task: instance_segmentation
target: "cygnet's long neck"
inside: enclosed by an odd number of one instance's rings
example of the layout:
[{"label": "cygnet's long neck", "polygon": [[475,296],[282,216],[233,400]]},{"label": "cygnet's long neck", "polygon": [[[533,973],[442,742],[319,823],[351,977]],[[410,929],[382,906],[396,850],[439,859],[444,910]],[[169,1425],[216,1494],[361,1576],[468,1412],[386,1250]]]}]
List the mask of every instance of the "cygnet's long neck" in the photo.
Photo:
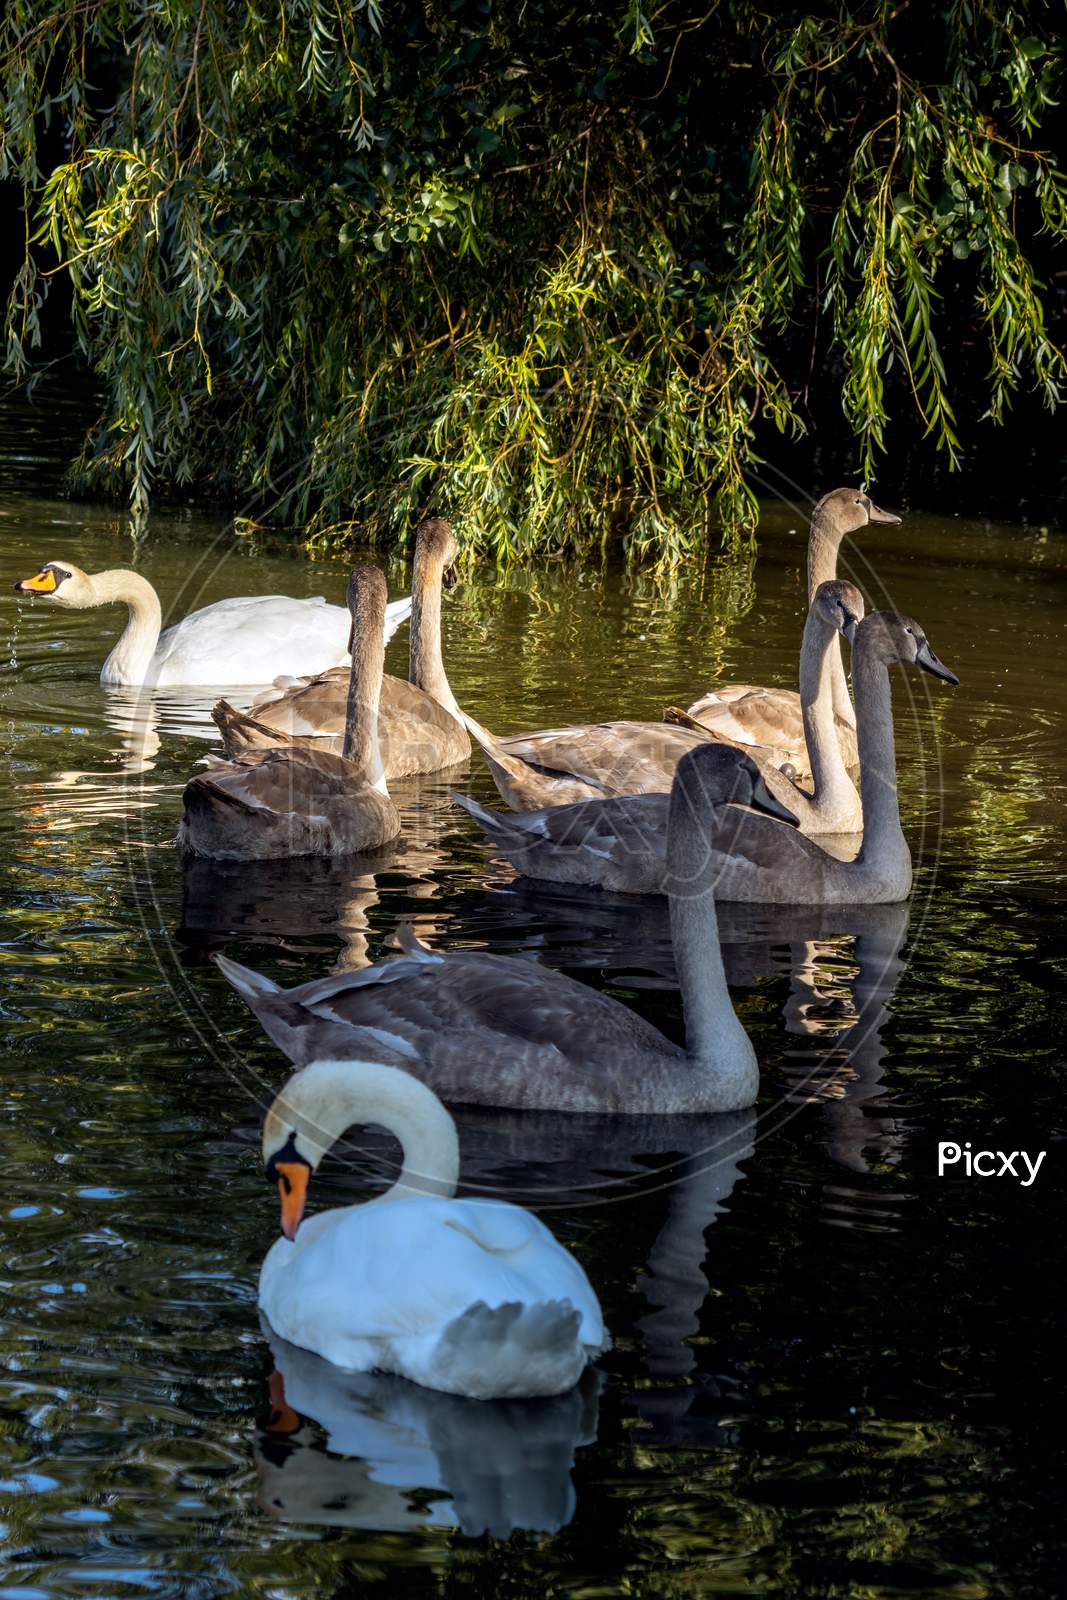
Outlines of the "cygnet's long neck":
[{"label": "cygnet's long neck", "polygon": [[399,1141],[403,1151],[402,1168],[396,1181],[381,1199],[390,1200],[415,1193],[449,1198],[455,1194],[459,1173],[459,1145],[455,1122],[435,1094],[417,1079],[400,1069],[363,1061],[315,1061],[295,1076],[279,1098],[285,1102],[284,1117],[297,1119],[299,1149],[311,1149],[314,1164],[353,1126],[381,1125]]},{"label": "cygnet's long neck", "polygon": [[715,1105],[707,1109],[736,1110],[751,1104],[758,1091],[758,1067],[752,1046],[734,1010],[727,987],[714,900],[715,860],[713,846],[719,808],[706,797],[690,795],[689,786],[676,780],[669,801],[667,857],[671,936],[685,1019],[687,1051],[694,1064],[716,1082]]},{"label": "cygnet's long neck", "polygon": [[[810,608],[816,591],[822,582],[836,580],[839,547],[845,535],[822,506],[816,506],[811,519],[807,554],[808,602]],[[855,727],[856,715],[849,692],[843,664],[840,637],[831,644],[830,665],[833,710],[836,716]]]},{"label": "cygnet's long neck", "polygon": [[457,720],[461,720],[461,713],[448,681],[443,662],[441,638],[441,620],[443,567],[438,552],[417,550],[413,574],[412,605],[409,640],[409,681],[430,695]]},{"label": "cygnet's long neck", "polygon": [[380,701],[384,664],[384,629],[385,607],[384,585],[380,594],[375,586],[374,590],[362,590],[356,597],[353,611],[352,656],[342,755],[358,768],[363,782],[383,794],[387,794],[378,730]]},{"label": "cygnet's long neck", "polygon": [[854,802],[855,789],[843,761],[835,720],[833,696],[834,665],[841,666],[837,630],[821,616],[815,607],[811,607],[805,627],[800,656],[799,688],[806,744],[813,777],[815,803],[835,810]]},{"label": "cygnet's long neck", "polygon": [[113,569],[90,576],[87,580],[91,596],[84,607],[124,602],[129,610],[125,629],[104,663],[100,681],[106,684],[134,686],[142,684],[148,676],[161,631],[162,613],[158,595],[150,583],[137,573],[126,569]]},{"label": "cygnet's long neck", "polygon": [[870,866],[896,859],[907,849],[900,822],[891,692],[888,667],[877,651],[877,641],[864,634],[862,622],[857,629],[852,652],[852,666],[856,697],[858,751],[861,770],[860,787],[864,821],[864,837],[859,859]]}]

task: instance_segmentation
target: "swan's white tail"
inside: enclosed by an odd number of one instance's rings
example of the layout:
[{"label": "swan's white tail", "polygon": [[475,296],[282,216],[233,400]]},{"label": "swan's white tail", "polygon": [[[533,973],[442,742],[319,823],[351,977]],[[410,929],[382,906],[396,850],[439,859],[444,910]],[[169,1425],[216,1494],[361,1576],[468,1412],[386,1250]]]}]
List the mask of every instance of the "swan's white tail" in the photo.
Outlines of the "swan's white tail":
[{"label": "swan's white tail", "polygon": [[479,1301],[447,1325],[437,1342],[433,1357],[433,1386],[476,1398],[516,1398],[546,1396],[567,1392],[577,1381],[590,1356],[580,1340],[580,1314],[567,1300],[532,1303],[511,1302],[492,1308]]},{"label": "swan's white tail", "polygon": [[410,595],[401,599],[388,603],[386,607],[384,626],[384,639],[387,644],[399,626],[410,618],[412,606],[412,598]]}]

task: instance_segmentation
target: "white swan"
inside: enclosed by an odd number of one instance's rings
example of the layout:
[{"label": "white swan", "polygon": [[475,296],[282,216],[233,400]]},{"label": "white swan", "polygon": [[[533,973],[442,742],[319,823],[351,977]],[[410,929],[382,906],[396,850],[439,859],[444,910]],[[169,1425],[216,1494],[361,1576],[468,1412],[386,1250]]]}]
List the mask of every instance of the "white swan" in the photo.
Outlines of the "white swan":
[{"label": "white swan", "polygon": [[[61,608],[82,610],[120,602],[129,608],[126,627],[104,663],[100,680],[104,685],[157,687],[198,685],[227,686],[270,684],[281,673],[312,674],[347,662],[351,619],[346,607],[328,605],[321,596],[304,600],[275,594],[224,599],[192,613],[161,633],[162,612],[157,592],[145,578],[131,570],[115,569],[89,575],[69,561],[49,561],[33,576],[15,583],[15,592],[43,597]],[[411,597],[393,602],[386,608],[385,642],[411,612]]]},{"label": "white swan", "polygon": [[[519,1207],[499,1201],[454,1198],[459,1172],[459,1147],[455,1123],[433,1091],[403,1071],[368,1061],[315,1061],[288,1081],[266,1115],[262,1147],[267,1176],[280,1190],[282,1232],[262,1264],[258,1303],[275,1333],[347,1370],[393,1372],[429,1388],[481,1399],[547,1396],[570,1390],[587,1364],[609,1344],[599,1304],[583,1269],[538,1219]],[[386,1194],[363,1205],[322,1212],[302,1222],[308,1181],[332,1144],[355,1124],[379,1124],[398,1138],[403,1150],[402,1173]]]}]

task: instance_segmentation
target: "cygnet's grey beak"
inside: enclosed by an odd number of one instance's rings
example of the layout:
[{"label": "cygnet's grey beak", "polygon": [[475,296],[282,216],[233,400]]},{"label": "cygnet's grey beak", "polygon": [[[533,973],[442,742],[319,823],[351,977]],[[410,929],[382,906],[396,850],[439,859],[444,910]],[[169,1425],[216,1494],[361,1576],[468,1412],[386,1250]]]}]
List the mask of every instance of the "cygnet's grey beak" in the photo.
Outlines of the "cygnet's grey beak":
[{"label": "cygnet's grey beak", "polygon": [[880,508],[872,502],[869,502],[868,511],[868,521],[873,524],[886,524],[895,525],[900,524],[902,520],[900,516],[884,510]]},{"label": "cygnet's grey beak", "polygon": [[442,577],[442,584],[445,591],[450,591],[455,588],[458,582],[458,571],[455,564],[451,563],[444,570]]},{"label": "cygnet's grey beak", "polygon": [[767,786],[762,777],[757,777],[753,785],[751,802],[752,807],[788,824],[798,825],[798,817],[776,799]]},{"label": "cygnet's grey beak", "polygon": [[947,668],[934,653],[927,640],[923,638],[918,647],[916,661],[923,669],[953,685],[959,685],[960,681],[957,675]]}]

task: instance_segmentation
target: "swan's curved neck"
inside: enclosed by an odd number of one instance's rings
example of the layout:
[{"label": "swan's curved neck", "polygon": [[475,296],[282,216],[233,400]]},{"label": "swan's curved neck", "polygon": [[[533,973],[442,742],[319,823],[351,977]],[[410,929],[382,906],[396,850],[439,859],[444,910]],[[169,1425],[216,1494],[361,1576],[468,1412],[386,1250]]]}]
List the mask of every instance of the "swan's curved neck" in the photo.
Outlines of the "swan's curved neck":
[{"label": "swan's curved neck", "polygon": [[860,624],[852,653],[852,665],[856,696],[858,750],[860,765],[860,789],[864,822],[864,837],[859,859],[870,865],[907,849],[900,822],[891,693],[888,666],[867,644]]},{"label": "swan's curved neck", "polygon": [[[810,608],[816,591],[822,582],[836,580],[839,548],[845,533],[826,514],[822,508],[816,507],[811,520],[807,555],[808,603]],[[835,715],[855,727],[856,717],[849,691],[843,665],[840,637],[830,645],[830,674],[833,710]]]},{"label": "swan's curved neck", "polygon": [[676,781],[670,799],[667,842],[668,887],[671,935],[685,1018],[687,1051],[695,1064],[714,1076],[721,1091],[722,1110],[750,1104],[758,1087],[758,1070],[754,1050],[733,1008],[726,981],[714,901],[715,861],[713,842],[717,827],[722,827],[722,809],[699,800],[695,806],[685,787]]},{"label": "swan's curved neck", "polygon": [[292,1078],[273,1109],[297,1134],[297,1147],[316,1168],[326,1152],[350,1127],[374,1125],[383,1127],[397,1139],[404,1153],[399,1177],[381,1199],[392,1199],[411,1194],[428,1194],[448,1198],[455,1194],[459,1173],[459,1143],[454,1121],[435,1094],[417,1079],[400,1069],[363,1061],[320,1061],[311,1063]]},{"label": "swan's curved neck", "polygon": [[806,744],[812,771],[814,796],[817,802],[834,804],[847,801],[854,793],[853,785],[843,762],[836,725],[833,693],[834,665],[841,666],[837,630],[812,607],[805,625],[800,658],[799,688]]},{"label": "swan's curved neck", "polygon": [[441,640],[442,565],[437,553],[417,552],[414,566],[412,592],[412,608],[409,639],[409,681],[429,694],[447,711],[459,721],[461,714],[447,678],[443,662]]},{"label": "swan's curved neck", "polygon": [[114,603],[125,603],[128,608],[128,620],[125,629],[104,663],[100,678],[104,684],[135,686],[143,683],[148,674],[161,632],[162,614],[158,596],[152,585],[140,575],[128,569],[113,569],[90,576],[86,579],[91,598],[86,600],[83,608]]},{"label": "swan's curved neck", "polygon": [[352,657],[342,755],[358,768],[362,779],[367,786],[387,794],[378,730],[380,701],[384,663],[384,605],[376,596],[360,595],[354,610],[351,653]]}]

